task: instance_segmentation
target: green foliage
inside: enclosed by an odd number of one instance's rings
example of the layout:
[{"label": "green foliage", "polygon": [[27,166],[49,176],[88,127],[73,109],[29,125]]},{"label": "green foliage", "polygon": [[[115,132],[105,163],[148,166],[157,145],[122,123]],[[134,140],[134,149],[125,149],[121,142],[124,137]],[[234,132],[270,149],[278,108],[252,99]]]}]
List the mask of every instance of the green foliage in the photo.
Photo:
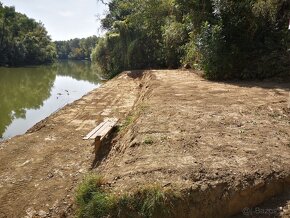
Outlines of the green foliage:
[{"label": "green foliage", "polygon": [[76,200],[79,207],[80,208],[78,216],[83,218],[100,217],[104,217],[110,213],[112,212],[115,203],[113,198],[107,194],[105,192],[102,188],[102,186],[103,182],[104,182],[102,177],[95,175],[91,174],[93,175],[88,175],[80,185],[77,190],[76,196]]},{"label": "green foliage", "polygon": [[189,38],[189,42],[184,45],[183,44],[184,54],[181,60],[181,61],[184,65],[188,65],[192,68],[197,69],[199,69],[200,63],[199,65],[200,59],[199,54],[196,47],[197,47],[196,44],[195,36],[193,35]]},{"label": "green foliage", "polygon": [[79,205],[80,204],[82,206],[88,203],[92,198],[95,192],[101,191],[100,190],[100,188],[103,183],[103,178],[97,175],[96,175],[90,174],[92,175],[87,175],[84,179],[84,180],[78,188],[77,191],[76,199]]},{"label": "green foliage", "polygon": [[158,67],[162,67],[166,66],[166,62],[163,51],[162,38],[162,31],[161,26],[165,25],[167,16],[170,15],[171,1],[167,0],[132,1],[124,0],[114,0],[109,3],[110,12],[103,21],[103,27],[109,30],[109,31],[104,40],[99,42],[92,55],[93,59],[100,67],[103,71],[111,76],[113,76],[124,70]]},{"label": "green foliage", "polygon": [[172,212],[172,207],[175,200],[179,197],[173,192],[169,190],[164,190],[158,186],[150,186],[138,190],[131,194],[116,195],[108,192],[102,187],[103,183],[103,178],[95,175],[89,175],[84,180],[79,187],[76,194],[76,198],[79,209],[78,217],[86,218],[97,217],[120,217],[121,215],[127,217],[164,217],[170,215]]},{"label": "green foliage", "polygon": [[290,39],[290,34],[287,27],[290,16],[290,2],[286,0],[246,0],[242,1],[230,0],[150,0],[146,1],[132,0],[112,0],[109,4],[109,12],[102,22],[103,26],[108,32],[104,39],[100,41],[93,53],[93,59],[107,75],[115,75],[123,70],[170,67],[178,67],[182,64],[188,64],[192,67],[203,69],[207,78],[212,79],[221,79],[240,78],[244,79],[261,78],[289,74],[289,53],[287,49]]},{"label": "green foliage", "polygon": [[97,62],[98,65],[101,71],[106,77],[110,77],[114,76],[121,71],[124,70],[124,58],[125,58],[122,54],[122,44],[117,42],[119,42],[120,35],[115,33],[110,33],[112,34],[108,34],[106,38],[100,40],[96,47],[92,52],[92,60],[96,62]]},{"label": "green foliage", "polygon": [[60,59],[74,59],[79,60],[90,59],[90,58],[92,51],[99,39],[97,36],[93,36],[89,37],[80,39],[77,38],[66,41],[55,41],[57,52],[57,57]]},{"label": "green foliage", "polygon": [[123,123],[122,128],[126,128],[127,127],[131,124],[133,123],[133,122],[136,118],[132,115],[128,115],[126,118],[125,122]]},{"label": "green foliage", "polygon": [[214,0],[205,15],[212,11],[213,17],[203,18],[202,25],[195,27],[194,16],[198,16],[198,13],[193,13],[192,23],[194,27],[191,33],[195,36],[192,42],[195,46],[197,53],[191,53],[191,50],[187,50],[186,60],[193,60],[205,71],[205,75],[210,79],[220,79],[239,78],[246,79],[261,78],[289,74],[289,58],[289,53],[287,54],[287,32],[287,28],[290,6],[290,2],[279,0],[252,0],[238,1],[230,0],[220,1]]},{"label": "green foliage", "polygon": [[139,217],[143,217],[147,218],[154,217],[168,217],[171,213],[173,200],[177,197],[176,194],[171,191],[164,191],[161,187],[157,186],[148,186],[137,191],[133,194],[124,195],[120,197],[117,206],[118,214],[127,214],[127,218],[135,214]]},{"label": "green foliage", "polygon": [[175,21],[175,17],[170,18],[172,19],[168,19],[164,26],[162,28],[162,33],[164,54],[166,62],[166,65],[171,68],[176,68],[180,66],[180,62],[184,54],[184,50],[183,45],[185,44],[186,40],[186,29],[184,24]]},{"label": "green foliage", "polygon": [[201,29],[201,33],[200,33],[196,44],[197,50],[200,55],[200,65],[202,69],[206,72],[206,76],[211,79],[227,78],[231,71],[227,67],[231,68],[231,61],[229,61],[229,57],[225,57],[225,55],[220,54],[227,54],[228,51],[222,31],[222,27],[218,25],[211,26],[207,21]]},{"label": "green foliage", "polygon": [[11,66],[29,64],[38,64],[50,62],[54,60],[56,56],[55,46],[51,41],[43,24],[39,23],[23,14],[16,12],[14,7],[7,7],[0,4],[0,65],[7,65]]}]

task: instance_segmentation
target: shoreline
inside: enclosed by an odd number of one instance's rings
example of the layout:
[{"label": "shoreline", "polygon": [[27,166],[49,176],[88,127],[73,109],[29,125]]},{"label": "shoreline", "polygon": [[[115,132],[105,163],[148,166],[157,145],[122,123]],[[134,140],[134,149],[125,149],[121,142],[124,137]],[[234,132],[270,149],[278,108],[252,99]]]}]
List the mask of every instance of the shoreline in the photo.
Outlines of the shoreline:
[{"label": "shoreline", "polygon": [[[28,133],[0,143],[0,217],[22,217],[27,216],[36,217],[44,213],[50,216],[58,216],[68,211],[74,200],[74,189],[83,177],[90,169],[94,159],[92,142],[82,140],[83,136],[89,132],[96,124],[102,121],[105,117],[112,116],[123,119],[132,108],[138,95],[138,89],[139,81],[122,74],[116,78],[107,82],[100,87],[90,92],[82,98],[73,102],[34,126]],[[122,93],[117,89],[122,87]]]}]

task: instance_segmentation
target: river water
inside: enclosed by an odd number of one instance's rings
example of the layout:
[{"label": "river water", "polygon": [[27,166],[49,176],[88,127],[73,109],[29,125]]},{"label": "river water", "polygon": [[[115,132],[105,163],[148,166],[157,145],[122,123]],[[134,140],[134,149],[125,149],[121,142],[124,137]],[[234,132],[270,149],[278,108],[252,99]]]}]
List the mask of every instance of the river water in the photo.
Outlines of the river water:
[{"label": "river water", "polygon": [[17,135],[23,134],[30,128],[38,122],[47,117],[54,112],[68,104],[80,98],[87,93],[100,86],[100,82],[99,78],[92,68],[90,62],[84,61],[61,61],[50,65],[13,68],[0,68],[0,140],[7,139]]}]

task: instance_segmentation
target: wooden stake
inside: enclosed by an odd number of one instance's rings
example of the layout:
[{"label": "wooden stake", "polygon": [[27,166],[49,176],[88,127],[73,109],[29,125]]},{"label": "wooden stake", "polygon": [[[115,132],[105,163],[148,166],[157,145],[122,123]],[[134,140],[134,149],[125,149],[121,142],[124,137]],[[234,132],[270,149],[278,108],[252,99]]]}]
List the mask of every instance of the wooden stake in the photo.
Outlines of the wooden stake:
[{"label": "wooden stake", "polygon": [[288,103],[288,107],[287,105],[288,109],[290,109],[290,93],[289,91]]},{"label": "wooden stake", "polygon": [[94,152],[96,155],[99,149],[100,149],[101,141],[101,136],[97,136],[95,139],[95,145]]}]

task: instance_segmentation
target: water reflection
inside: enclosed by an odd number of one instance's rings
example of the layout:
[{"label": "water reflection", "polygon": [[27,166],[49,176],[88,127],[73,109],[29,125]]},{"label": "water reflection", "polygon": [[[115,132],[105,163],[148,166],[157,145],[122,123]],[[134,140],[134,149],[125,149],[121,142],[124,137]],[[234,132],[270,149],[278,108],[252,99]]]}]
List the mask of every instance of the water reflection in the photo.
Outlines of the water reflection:
[{"label": "water reflection", "polygon": [[55,65],[57,68],[57,75],[68,76],[78,80],[88,81],[92,83],[99,83],[99,81],[97,73],[93,71],[93,67],[91,67],[91,63],[87,61],[63,61],[56,64]]},{"label": "water reflection", "polygon": [[63,61],[51,65],[45,66],[18,68],[0,68],[0,138],[8,138],[20,134],[22,134],[36,123],[48,116],[54,111],[75,100],[98,86],[99,82],[97,73],[92,70],[89,62],[73,61]]}]

